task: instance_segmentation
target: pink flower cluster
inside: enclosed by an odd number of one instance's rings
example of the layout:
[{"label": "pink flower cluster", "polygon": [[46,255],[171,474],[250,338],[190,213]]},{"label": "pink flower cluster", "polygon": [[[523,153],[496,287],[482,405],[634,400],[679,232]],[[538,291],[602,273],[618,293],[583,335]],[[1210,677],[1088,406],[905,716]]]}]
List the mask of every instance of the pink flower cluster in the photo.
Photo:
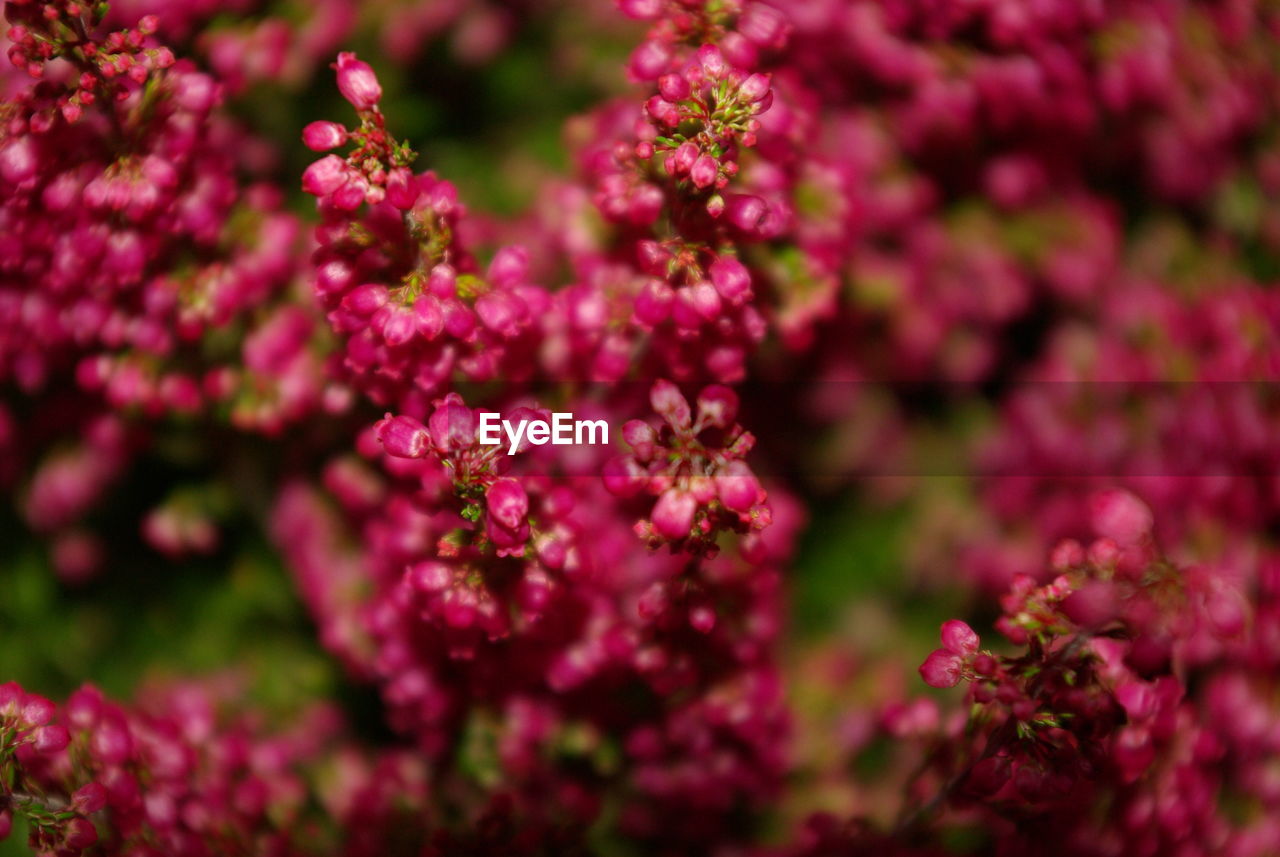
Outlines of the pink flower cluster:
[{"label": "pink flower cluster", "polygon": [[[568,809],[584,825],[603,809],[594,791],[600,782],[616,781],[627,796],[620,823],[629,834],[652,842],[711,841],[730,834],[729,819],[741,806],[759,806],[777,790],[785,723],[772,645],[779,630],[778,571],[797,512],[786,504],[783,528],[763,530],[764,492],[735,454],[702,445],[698,433],[736,434],[732,393],[723,387],[704,390],[696,427],[680,391],[665,381],[655,386],[652,399],[676,432],[665,441],[646,422],[651,449],[635,452],[657,466],[652,447],[661,441],[684,448],[680,470],[648,477],[652,484],[690,485],[691,510],[669,553],[654,553],[627,521],[634,502],[605,491],[610,478],[554,473],[527,443],[509,457],[506,448],[479,442],[479,413],[454,392],[437,401],[424,422],[406,415],[385,417],[361,443],[362,454],[382,462],[384,478],[353,462],[333,462],[324,481],[342,507],[328,510],[315,493],[298,485],[286,493],[276,511],[276,535],[321,626],[322,637],[356,673],[379,683],[391,722],[432,758],[449,759],[478,719],[497,718],[504,748],[498,761],[503,781],[529,813]],[[577,769],[548,763],[545,752],[571,735],[582,735]],[[716,554],[714,526],[744,533],[739,546]],[[701,810],[678,829],[670,828],[671,812],[692,800]],[[508,420],[549,415],[534,404],[502,410]],[[335,543],[333,534],[345,530],[358,541],[354,552]],[[718,484],[727,502],[697,486]],[[605,761],[610,746],[620,747],[622,758]],[[660,497],[652,518],[664,521]]]},{"label": "pink flower cluster", "polygon": [[[1152,513],[1132,495],[1113,491],[1095,497],[1092,524],[1100,536],[1087,546],[1068,539],[1053,551],[1054,581],[1039,587],[1030,577],[1018,577],[1001,603],[1003,615],[996,625],[1011,642],[1026,649],[1013,656],[992,655],[967,624],[955,619],[942,625],[942,645],[919,668],[926,683],[945,688],[967,680],[973,709],[962,745],[947,759],[949,799],[1002,814],[1041,816],[1041,823],[1065,837],[1061,846],[1044,853],[1163,853],[1187,841],[1199,842],[1219,853],[1260,854],[1259,844],[1274,839],[1276,827],[1264,818],[1237,822],[1212,798],[1224,776],[1262,806],[1273,806],[1277,796],[1251,773],[1261,758],[1275,759],[1277,748],[1265,728],[1242,743],[1239,724],[1222,715],[1225,690],[1264,722],[1273,716],[1255,708],[1257,687],[1248,670],[1274,633],[1268,594],[1255,615],[1241,593],[1208,568],[1180,568],[1159,553],[1151,536]],[[1111,802],[1124,823],[1100,830],[1083,808]],[[1217,677],[1204,687],[1189,677],[1212,664]]]},{"label": "pink flower cluster", "polygon": [[[380,758],[366,758],[348,741],[336,710],[321,706],[306,713],[285,729],[271,730],[253,718],[230,713],[229,701],[240,691],[234,680],[155,687],[133,708],[110,702],[95,688],[86,684],[59,706],[10,682],[0,688],[0,836],[7,835],[16,817],[27,823],[32,848],[42,854],[194,855],[237,853],[311,854],[341,846],[349,854],[382,854],[388,840],[363,830],[344,843],[343,821],[360,814],[397,820],[405,837],[425,837],[424,821],[411,822],[400,808],[423,809],[422,773],[414,761],[391,752]],[[341,779],[325,783],[324,765],[340,765]]]},{"label": "pink flower cluster", "polygon": [[[325,650],[376,697],[373,733],[358,737],[324,704],[282,729],[218,682],[174,686],[116,704],[88,685],[59,706],[14,684],[0,685],[0,839],[19,821],[40,854],[520,854],[594,853],[793,855],[973,853],[1267,857],[1280,841],[1280,427],[1277,266],[1280,249],[1280,16],[1267,4],[948,0],[618,0],[644,32],[612,74],[629,87],[566,125],[569,175],[540,185],[530,213],[507,221],[480,215],[397,134],[402,84],[343,48],[359,4],[129,2],[10,0],[0,136],[0,484],[68,584],[116,563],[97,514],[117,499],[144,542],[170,561],[220,550],[225,518],[268,533]],[[812,646],[787,625],[788,597],[811,574],[797,542],[811,508],[834,540],[841,490],[865,511],[887,496],[909,520],[902,555],[925,554],[937,569],[901,586],[919,603],[946,587],[957,612],[917,675],[944,694],[925,696],[911,667],[928,650],[878,597],[860,597],[846,634]],[[337,88],[355,122],[309,116],[300,140],[315,160],[292,183],[315,201],[309,240],[277,180],[280,153],[245,127],[255,83],[298,90],[332,53]],[[420,51],[411,34],[448,30],[467,62],[490,56],[543,4],[390,0],[360,7],[402,61]],[[616,429],[611,447],[484,443],[482,416],[541,421],[567,411]],[[945,446],[974,473],[849,484],[847,467],[893,477],[899,455],[930,461]],[[847,556],[850,577],[871,560]]]}]

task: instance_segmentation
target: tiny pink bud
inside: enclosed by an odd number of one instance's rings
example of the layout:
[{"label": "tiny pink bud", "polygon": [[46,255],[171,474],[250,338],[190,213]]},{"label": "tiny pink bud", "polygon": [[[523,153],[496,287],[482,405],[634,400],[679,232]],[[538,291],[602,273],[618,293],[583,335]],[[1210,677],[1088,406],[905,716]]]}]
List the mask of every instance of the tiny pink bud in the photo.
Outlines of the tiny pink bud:
[{"label": "tiny pink bud", "polygon": [[919,672],[924,681],[931,686],[938,688],[946,688],[953,687],[958,684],[962,676],[962,659],[957,655],[945,649],[939,649],[932,652],[920,666]]},{"label": "tiny pink bud", "polygon": [[91,821],[86,818],[78,816],[73,818],[68,821],[64,830],[64,842],[67,849],[74,851],[79,851],[87,849],[94,845],[98,840],[97,830]]},{"label": "tiny pink bud", "polygon": [[658,438],[657,433],[650,425],[642,420],[631,420],[624,424],[622,431],[623,439],[631,449],[638,460],[647,461],[651,459],[656,448]]},{"label": "tiny pink bud", "polygon": [[746,194],[732,194],[727,198],[726,207],[728,220],[734,227],[745,232],[753,233],[757,231],[768,214],[768,209],[764,200],[757,196]]},{"label": "tiny pink bud", "polygon": [[397,167],[392,169],[388,175],[385,187],[387,201],[396,208],[402,210],[411,210],[416,203],[418,198],[418,185],[417,180],[409,169],[404,167]]},{"label": "tiny pink bud", "polygon": [[716,487],[719,498],[726,508],[739,513],[746,513],[760,500],[761,488],[759,483],[748,465],[741,461],[733,461],[725,468],[724,475],[716,477]]},{"label": "tiny pink bud", "polygon": [[361,316],[371,316],[385,305],[389,299],[389,294],[386,287],[377,283],[365,283],[353,289],[342,298],[341,305],[343,309]]},{"label": "tiny pink bud", "polygon": [[677,148],[673,156],[672,167],[675,175],[682,175],[688,172],[699,159],[699,151],[697,145],[690,141],[686,141]]},{"label": "tiny pink bud", "polygon": [[621,12],[628,17],[637,20],[646,20],[654,18],[660,14],[662,6],[661,0],[619,0],[618,4]]},{"label": "tiny pink bud", "polygon": [[457,272],[452,266],[446,263],[441,263],[432,268],[427,281],[428,289],[432,294],[441,299],[455,297],[457,293]]},{"label": "tiny pink bud", "polygon": [[375,427],[377,438],[389,455],[401,458],[422,458],[430,447],[430,434],[422,423],[411,417],[402,415],[394,417],[388,413],[385,418],[377,423]]},{"label": "tiny pink bud", "polygon": [[724,429],[729,427],[736,419],[739,406],[739,397],[731,388],[718,384],[706,386],[698,395],[697,402],[699,418],[706,425]]},{"label": "tiny pink bud", "polygon": [[355,53],[343,52],[338,55],[336,65],[338,87],[343,97],[359,110],[367,110],[375,107],[382,95],[382,90],[372,69],[369,65],[357,59]]},{"label": "tiny pink bud", "polygon": [[697,50],[697,56],[704,72],[709,78],[715,79],[723,75],[727,70],[727,65],[721,52],[718,47],[712,44],[704,44]]},{"label": "tiny pink bud", "polygon": [[715,182],[719,168],[719,164],[712,156],[704,154],[697,159],[690,169],[690,178],[697,187],[704,188],[711,186]]},{"label": "tiny pink bud", "polygon": [[624,497],[634,496],[644,489],[646,482],[646,475],[636,460],[630,457],[617,456],[606,461],[602,469],[602,477],[606,490],[615,496]]},{"label": "tiny pink bud", "polygon": [[519,482],[513,478],[507,477],[495,481],[486,492],[486,502],[489,513],[500,523],[509,529],[515,530],[524,523],[529,507],[528,496]]},{"label": "tiny pink bud", "polygon": [[303,140],[305,145],[314,151],[327,151],[343,145],[348,140],[348,132],[344,127],[334,122],[322,120],[310,122],[303,130]]},{"label": "tiny pink bud", "polygon": [[697,501],[692,494],[672,487],[664,492],[655,504],[652,514],[652,520],[655,530],[665,538],[673,540],[688,537],[697,508]]},{"label": "tiny pink bud", "polygon": [[675,296],[674,291],[664,280],[650,279],[636,298],[635,311],[637,319],[644,324],[656,325],[666,320],[670,315]]},{"label": "tiny pink bud", "polygon": [[709,633],[713,630],[716,622],[716,615],[714,610],[705,606],[699,606],[689,610],[689,621],[691,626],[697,631],[704,634]]},{"label": "tiny pink bud", "polygon": [[437,337],[443,329],[444,323],[444,315],[438,299],[432,294],[423,294],[416,299],[413,305],[413,310],[418,332],[424,339],[431,340]]},{"label": "tiny pink bud", "polygon": [[677,428],[688,427],[691,422],[691,409],[686,399],[677,386],[671,382],[661,378],[652,385],[650,396],[650,402],[653,410],[663,417],[668,423]]},{"label": "tiny pink bud", "polygon": [[746,78],[739,88],[739,98],[746,103],[754,103],[762,100],[770,91],[770,76],[762,73],[755,73]]},{"label": "tiny pink bud", "polygon": [[19,712],[19,721],[24,727],[31,728],[39,727],[49,722],[55,711],[55,707],[52,702],[43,697],[35,695],[28,695],[23,699]]},{"label": "tiny pink bud", "polygon": [[522,285],[528,281],[529,253],[525,247],[517,245],[503,247],[495,254],[487,270],[488,278],[493,285],[502,288],[512,288]]},{"label": "tiny pink bud", "polygon": [[0,150],[0,176],[12,184],[18,184],[32,178],[36,173],[38,165],[35,143],[30,136],[23,135]]},{"label": "tiny pink bud", "polygon": [[36,752],[45,755],[59,752],[67,747],[70,742],[70,734],[64,726],[58,725],[47,725],[36,729],[33,734],[33,745]]},{"label": "tiny pink bud", "polygon": [[1090,500],[1093,526],[1098,535],[1109,538],[1122,545],[1133,544],[1141,540],[1150,532],[1153,521],[1151,512],[1145,504],[1131,493],[1116,488],[1097,493]]},{"label": "tiny pink bud", "polygon": [[723,304],[718,292],[710,283],[703,281],[680,290],[676,299],[697,318],[706,321],[715,321],[721,313]]},{"label": "tiny pink bud", "polygon": [[659,78],[659,90],[663,99],[669,102],[678,102],[688,98],[691,91],[688,80],[680,74],[667,74]]},{"label": "tiny pink bud", "polygon": [[667,70],[672,58],[670,49],[663,41],[656,39],[649,39],[642,43],[634,50],[629,59],[628,66],[629,71],[636,80],[645,81],[655,80]]},{"label": "tiny pink bud", "polygon": [[1101,627],[1114,619],[1122,606],[1120,596],[1113,584],[1107,581],[1091,580],[1085,582],[1080,589],[1068,595],[1062,603],[1062,611],[1072,621],[1084,628],[1092,629]]},{"label": "tiny pink bud", "polygon": [[458,394],[450,393],[440,404],[428,419],[428,427],[432,442],[437,449],[446,452],[462,449],[475,443],[477,419],[475,412],[466,406]]},{"label": "tiny pink bud", "polygon": [[728,256],[723,256],[710,266],[709,273],[713,285],[722,298],[732,305],[739,305],[751,297],[751,277],[745,266],[735,258]]},{"label": "tiny pink bud", "polygon": [[944,648],[956,655],[965,656],[975,654],[979,645],[979,637],[964,621],[952,619],[946,622],[941,626],[941,638]]},{"label": "tiny pink bud", "polygon": [[451,569],[446,563],[435,561],[426,561],[415,564],[408,569],[406,579],[413,588],[424,593],[433,593],[442,592],[448,588],[452,582],[454,576]]},{"label": "tiny pink bud", "polygon": [[329,155],[309,165],[302,175],[302,189],[307,193],[320,197],[329,196],[347,184],[349,179],[347,164],[336,155]]},{"label": "tiny pink bud", "polygon": [[106,805],[107,797],[107,791],[103,785],[95,781],[82,786],[73,793],[71,803],[71,809],[83,815],[89,815],[102,809]]},{"label": "tiny pink bud", "polygon": [[640,266],[647,273],[657,276],[665,275],[667,266],[672,258],[671,252],[662,246],[659,242],[651,240],[645,240],[637,243],[637,255]]}]

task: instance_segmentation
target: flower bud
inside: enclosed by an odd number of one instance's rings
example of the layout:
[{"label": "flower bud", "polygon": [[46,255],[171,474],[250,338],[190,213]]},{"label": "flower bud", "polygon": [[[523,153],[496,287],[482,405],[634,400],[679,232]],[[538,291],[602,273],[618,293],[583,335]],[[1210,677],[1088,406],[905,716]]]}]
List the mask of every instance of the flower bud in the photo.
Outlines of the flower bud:
[{"label": "flower bud", "polygon": [[660,14],[662,7],[662,0],[619,0],[618,5],[620,10],[625,16],[637,20],[646,20],[655,18]]},{"label": "flower bud", "polygon": [[939,649],[932,652],[926,659],[919,668],[919,672],[924,681],[931,686],[938,688],[947,688],[956,686],[961,679],[963,666],[961,657],[945,649]]},{"label": "flower bud", "polygon": [[36,729],[32,735],[32,743],[36,752],[45,755],[56,753],[66,748],[70,742],[70,734],[64,726],[58,725],[48,725]]},{"label": "flower bud", "polygon": [[87,849],[94,845],[98,840],[97,830],[89,819],[82,817],[74,817],[67,822],[64,831],[64,842],[66,849],[73,851],[79,851]]},{"label": "flower bud", "polygon": [[427,286],[429,291],[438,298],[444,299],[457,296],[457,271],[447,263],[442,263],[433,267],[428,277]]},{"label": "flower bud", "polygon": [[474,443],[476,430],[476,417],[473,411],[464,404],[460,396],[451,392],[439,405],[427,421],[432,442],[439,451],[447,452],[462,449]]},{"label": "flower bud", "polygon": [[329,155],[309,165],[302,175],[302,191],[322,198],[331,195],[347,184],[349,178],[347,164],[337,155]]},{"label": "flower bud", "polygon": [[699,418],[705,425],[726,429],[733,423],[736,418],[739,406],[739,397],[730,387],[716,384],[708,386],[702,390],[697,399]]},{"label": "flower bud", "polygon": [[647,282],[636,299],[635,312],[637,319],[644,324],[653,325],[659,324],[670,317],[672,304],[675,298],[674,291],[664,280],[652,279]]},{"label": "flower bud", "polygon": [[663,417],[671,425],[678,428],[690,425],[691,419],[691,411],[688,402],[677,386],[671,382],[661,378],[651,387],[650,402],[653,410]]},{"label": "flower bud", "polygon": [[361,316],[367,317],[371,316],[387,304],[390,296],[386,287],[377,283],[365,283],[353,289],[344,296],[341,303],[343,309]]},{"label": "flower bud", "polygon": [[343,126],[331,121],[320,120],[309,123],[303,130],[303,141],[306,146],[314,151],[327,151],[343,145],[348,140],[348,132]]},{"label": "flower bud", "polygon": [[1131,493],[1116,488],[1097,493],[1089,500],[1093,526],[1098,535],[1111,539],[1122,546],[1138,543],[1150,532],[1153,521],[1151,512],[1145,504]]},{"label": "flower bud", "polygon": [[431,340],[440,335],[444,325],[444,315],[438,299],[432,294],[423,294],[416,299],[413,305],[413,313],[417,327],[418,334],[427,340]]},{"label": "flower bud", "polygon": [[628,62],[628,69],[633,77],[639,81],[654,81],[666,71],[671,62],[671,51],[664,42],[654,39],[645,41],[634,50]]},{"label": "flower bud", "polygon": [[72,795],[71,808],[82,815],[89,815],[104,808],[107,800],[107,792],[104,786],[95,781],[86,784],[75,791]]},{"label": "flower bud", "polygon": [[709,273],[713,285],[721,297],[732,305],[739,305],[751,297],[751,278],[746,268],[735,258],[726,256],[720,258],[710,266]]},{"label": "flower bud", "polygon": [[741,461],[732,461],[726,468],[724,474],[716,478],[716,489],[720,500],[726,508],[739,513],[746,513],[760,500],[761,490],[760,484],[747,464]]},{"label": "flower bud", "polygon": [[707,77],[714,79],[723,75],[727,70],[727,65],[718,47],[712,44],[704,44],[697,50],[697,57]]},{"label": "flower bud", "polygon": [[49,722],[55,711],[55,707],[52,702],[43,697],[35,695],[27,695],[21,704],[19,711],[19,720],[23,727],[33,728],[42,726]]},{"label": "flower bud", "polygon": [[714,183],[718,174],[719,165],[715,158],[704,153],[695,162],[690,169],[690,177],[696,187],[703,188],[708,187]]},{"label": "flower bud", "polygon": [[763,3],[751,3],[746,6],[738,20],[737,28],[748,40],[762,47],[778,47],[785,39],[788,26],[785,14]]},{"label": "flower bud", "polygon": [[941,628],[941,638],[944,648],[956,655],[965,656],[971,655],[977,652],[979,644],[979,637],[964,621],[952,619],[944,623]]},{"label": "flower bud", "polygon": [[687,174],[699,159],[699,151],[697,145],[690,141],[685,141],[674,151],[673,158],[668,161],[669,167],[668,171],[677,176]]},{"label": "flower bud", "polygon": [[631,449],[636,458],[641,461],[647,461],[651,459],[655,450],[658,439],[657,432],[647,423],[642,420],[629,420],[623,427],[622,431],[623,439]]},{"label": "flower bud", "polygon": [[430,446],[430,436],[425,426],[414,418],[402,415],[394,417],[388,413],[375,427],[377,438],[389,455],[401,458],[422,458]]},{"label": "flower bud", "polygon": [[636,495],[645,487],[646,477],[644,472],[633,458],[618,456],[607,460],[602,469],[602,476],[605,488],[609,493],[619,497],[628,497]]},{"label": "flower bud", "polygon": [[762,73],[755,73],[746,78],[739,88],[738,94],[740,99],[747,103],[753,103],[761,101],[770,91],[770,76]]},{"label": "flower bud", "polygon": [[703,281],[680,290],[677,296],[678,305],[690,311],[694,317],[692,325],[685,324],[688,327],[697,327],[697,320],[712,321],[719,317],[722,309],[722,302],[718,292],[711,284]]},{"label": "flower bud", "polygon": [[680,74],[667,74],[659,78],[659,90],[663,98],[668,102],[678,102],[688,98],[691,92],[689,81]]},{"label": "flower bud", "polygon": [[497,480],[486,490],[486,502],[489,513],[501,524],[509,529],[516,529],[523,524],[528,513],[529,505],[528,496],[519,482],[513,478],[508,477]]},{"label": "flower bud", "polygon": [[726,209],[729,222],[738,229],[750,233],[756,232],[768,214],[768,208],[764,200],[757,196],[746,194],[731,194],[726,201]]},{"label": "flower bud", "polygon": [[0,150],[0,175],[8,182],[12,184],[19,184],[33,177],[37,170],[37,165],[36,147],[31,137],[23,135]]},{"label": "flower bud", "polygon": [[385,185],[386,199],[393,206],[403,211],[412,210],[418,199],[418,185],[416,179],[408,168],[402,167],[396,167],[390,171]]},{"label": "flower bud", "polygon": [[524,284],[528,277],[529,253],[525,247],[517,245],[513,245],[501,248],[495,255],[488,268],[488,279],[495,286],[502,288],[511,288]]},{"label": "flower bud", "polygon": [[667,266],[673,255],[657,241],[645,240],[638,243],[637,248],[637,255],[640,266],[645,272],[655,276],[665,275]]},{"label": "flower bud", "polygon": [[697,508],[697,502],[692,494],[672,487],[664,492],[655,504],[652,514],[652,520],[655,530],[665,538],[673,540],[684,538],[689,535]]},{"label": "flower bud", "polygon": [[372,69],[369,65],[357,59],[355,53],[343,52],[338,55],[336,64],[338,88],[343,96],[358,110],[367,110],[375,107],[382,95],[382,90]]}]

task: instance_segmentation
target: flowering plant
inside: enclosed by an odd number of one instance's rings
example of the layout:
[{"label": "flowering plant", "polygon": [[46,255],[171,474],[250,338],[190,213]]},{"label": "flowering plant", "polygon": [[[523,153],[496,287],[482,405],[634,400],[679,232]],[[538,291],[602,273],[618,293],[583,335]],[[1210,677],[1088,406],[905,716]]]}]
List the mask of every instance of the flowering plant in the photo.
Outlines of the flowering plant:
[{"label": "flowering plant", "polygon": [[251,855],[1122,855],[1280,855],[1280,370],[1280,10],[1267,3],[855,0],[380,1],[8,0],[0,85],[0,768],[0,854]]}]

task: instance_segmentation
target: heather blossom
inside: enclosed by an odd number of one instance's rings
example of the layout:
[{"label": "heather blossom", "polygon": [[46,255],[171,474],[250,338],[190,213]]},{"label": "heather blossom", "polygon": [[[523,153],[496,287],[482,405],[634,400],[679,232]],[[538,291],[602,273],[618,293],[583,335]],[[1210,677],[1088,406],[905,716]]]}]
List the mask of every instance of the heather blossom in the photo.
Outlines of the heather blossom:
[{"label": "heather blossom", "polygon": [[[622,0],[580,3],[131,0],[9,0],[0,107],[0,468],[4,622],[41,643],[2,642],[19,682],[0,683],[0,840],[22,829],[38,854],[520,855],[609,853],[791,855],[972,853],[1269,857],[1280,838],[1280,551],[1279,305],[1273,292],[1280,241],[1276,12],[1265,4]],[[182,611],[164,598],[191,591],[204,617],[231,614],[291,640],[212,673],[203,622],[197,679],[172,677],[174,654],[133,675],[112,666]],[[486,441],[490,419],[551,422],[567,412],[614,428],[611,445]]]}]

